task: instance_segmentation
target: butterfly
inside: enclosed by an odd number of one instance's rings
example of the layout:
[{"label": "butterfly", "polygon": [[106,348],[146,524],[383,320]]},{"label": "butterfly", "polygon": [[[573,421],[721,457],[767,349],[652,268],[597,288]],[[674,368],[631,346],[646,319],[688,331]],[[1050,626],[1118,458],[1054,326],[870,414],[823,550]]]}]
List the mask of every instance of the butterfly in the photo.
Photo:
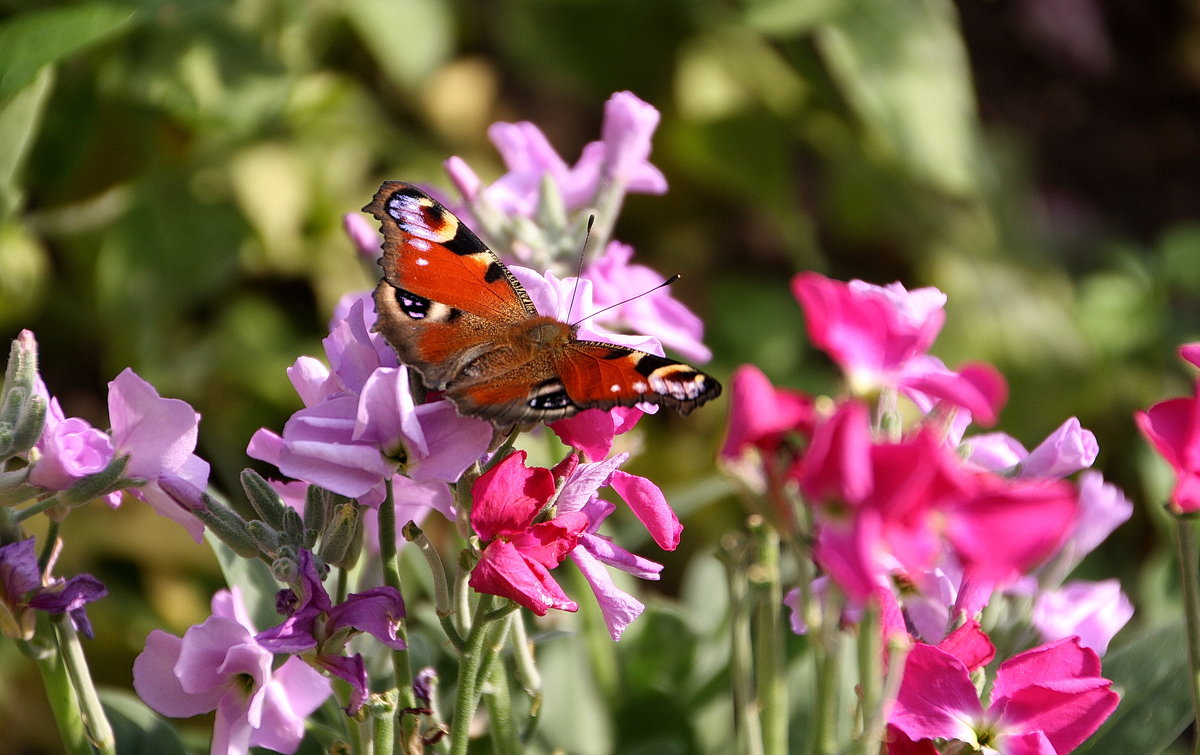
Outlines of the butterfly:
[{"label": "butterfly", "polygon": [[462,415],[490,421],[497,429],[563,419],[589,408],[605,409],[647,403],[670,407],[686,414],[722,392],[716,379],[683,363],[614,344],[577,339],[578,326],[539,314],[523,286],[499,258],[463,223],[430,195],[405,182],[384,182],[365,210],[380,221],[383,234],[382,277],[373,294],[378,318],[375,327],[395,349],[401,362],[417,370],[427,388],[444,392]]}]

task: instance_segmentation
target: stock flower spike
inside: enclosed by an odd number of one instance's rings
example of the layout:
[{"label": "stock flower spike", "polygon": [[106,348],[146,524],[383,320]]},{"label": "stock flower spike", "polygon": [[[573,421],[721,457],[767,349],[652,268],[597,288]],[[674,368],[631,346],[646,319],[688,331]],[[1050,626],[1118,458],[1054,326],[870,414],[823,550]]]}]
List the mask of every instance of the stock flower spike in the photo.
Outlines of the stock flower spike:
[{"label": "stock flower spike", "polygon": [[109,383],[108,404],[112,441],[116,455],[130,455],[125,472],[127,476],[145,479],[145,485],[129,489],[132,495],[150,504],[156,512],[177,522],[199,543],[205,527],[182,503],[164,491],[159,482],[165,478],[199,492],[207,487],[209,464],[193,453],[197,442],[199,415],[185,401],[160,397],[154,387],[127,368]]},{"label": "stock flower spike", "polygon": [[148,635],[145,648],[134,662],[134,685],[140,697],[157,712],[170,717],[188,717],[216,710],[211,755],[246,754],[251,746],[269,748],[286,754],[295,752],[305,732],[304,719],[321,705],[332,691],[327,679],[295,656],[273,669],[273,653],[256,640],[239,593],[223,591],[213,598],[213,615],[199,625],[191,627],[181,638],[157,629]]},{"label": "stock flower spike", "polygon": [[479,562],[472,571],[469,584],[477,591],[511,599],[539,615],[545,615],[549,609],[576,611],[579,606],[568,597],[550,575],[549,570],[559,565],[576,545],[589,524],[586,515],[578,511],[561,512],[551,520],[534,523],[535,519],[555,493],[555,483],[550,469],[525,467],[526,455],[525,451],[516,451],[487,471],[476,480],[473,490],[474,503],[470,518],[472,527],[484,545]]},{"label": "stock flower spike", "polygon": [[903,680],[888,722],[913,741],[941,739],[958,741],[983,751],[1019,755],[1063,755],[1072,751],[1097,729],[1116,707],[1119,699],[1109,680],[1100,677],[1100,661],[1095,652],[1080,645],[1077,638],[1069,638],[1028,650],[1002,663],[997,671],[989,705],[985,708],[970,677],[971,664],[945,649],[917,642],[907,655]]},{"label": "stock flower spike", "polygon": [[108,589],[89,573],[65,579],[53,578],[44,583],[35,552],[35,542],[33,537],[0,547],[0,632],[10,638],[27,640],[33,637],[35,626],[35,609],[57,614],[68,613],[77,630],[86,637],[92,638],[92,628],[85,610],[85,605],[105,597]]}]

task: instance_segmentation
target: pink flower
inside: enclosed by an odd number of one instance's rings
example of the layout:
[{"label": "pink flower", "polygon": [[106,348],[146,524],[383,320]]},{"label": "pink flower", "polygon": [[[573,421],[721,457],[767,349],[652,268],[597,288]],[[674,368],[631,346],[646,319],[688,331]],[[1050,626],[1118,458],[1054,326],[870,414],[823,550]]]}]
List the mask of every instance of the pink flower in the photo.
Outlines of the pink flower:
[{"label": "pink flower", "polygon": [[1176,483],[1170,498],[1170,508],[1178,515],[1200,510],[1200,383],[1198,383],[1193,396],[1170,399],[1156,404],[1146,411],[1135,412],[1134,418],[1142,433],[1160,455],[1172,468],[1176,476]]},{"label": "pink flower", "polygon": [[1014,469],[1019,478],[1061,478],[1092,466],[1098,454],[1098,445],[1094,434],[1082,427],[1077,419],[1073,417],[1067,420],[1031,452],[1027,452],[1019,442],[1004,433],[991,433],[968,438],[964,442],[971,450],[970,461],[991,471],[998,472]]},{"label": "pink flower", "polygon": [[888,722],[915,742],[938,739],[955,740],[975,748],[1018,755],[1062,755],[1075,749],[1107,719],[1120,701],[1109,680],[1100,677],[1100,661],[1095,652],[1081,646],[1075,637],[1031,649],[1002,663],[997,672],[989,703],[985,709],[971,680],[969,666],[949,651],[921,643],[915,645],[908,654],[900,690]]},{"label": "pink flower", "polygon": [[1060,544],[1075,515],[1078,497],[1070,485],[1059,481],[1009,480],[963,467],[956,454],[927,429],[899,442],[873,442],[868,431],[866,407],[857,402],[843,402],[833,416],[816,427],[810,447],[795,471],[802,490],[817,508],[815,558],[854,599],[866,600],[883,574],[897,568],[916,573],[932,568],[947,546],[969,581],[998,582],[1011,579],[1045,559]]},{"label": "pink flower", "polygon": [[599,460],[608,456],[616,436],[631,430],[645,412],[636,407],[615,407],[610,410],[588,409],[568,418],[554,422],[548,425],[563,443],[583,452],[588,459]]},{"label": "pink flower", "polygon": [[197,543],[201,541],[204,526],[184,505],[164,491],[158,483],[166,478],[178,484],[185,484],[197,491],[203,491],[207,485],[209,465],[193,453],[197,440],[199,415],[185,401],[160,397],[154,387],[127,368],[109,383],[108,405],[114,454],[130,456],[125,475],[145,479],[147,484],[128,490],[132,495],[150,504],[156,512],[182,525]]},{"label": "pink flower", "polygon": [[812,398],[799,391],[774,387],[764,373],[754,365],[746,364],[737,368],[732,375],[729,426],[720,454],[723,461],[737,460],[750,446],[771,455],[790,433],[806,437],[810,436],[816,419]]},{"label": "pink flower", "polygon": [[216,710],[211,752],[215,755],[227,753],[247,753],[250,746],[265,747],[284,753],[295,752],[304,736],[304,720],[332,693],[328,680],[297,657],[289,658],[281,667],[272,670],[273,654],[258,643],[246,622],[246,613],[235,593],[232,599],[221,596],[213,598],[213,616],[188,631],[180,638],[157,629],[148,635],[145,649],[134,662],[134,686],[140,697],[151,707],[167,717],[189,717]]},{"label": "pink flower", "polygon": [[1100,655],[1104,655],[1112,638],[1133,617],[1134,607],[1122,591],[1118,579],[1097,582],[1075,581],[1066,583],[1063,587],[1039,595],[1033,610],[1032,621],[1044,640],[1050,641],[1077,635],[1082,646],[1090,648]]},{"label": "pink flower", "polygon": [[632,330],[655,337],[666,346],[697,362],[705,362],[711,359],[711,351],[702,344],[703,322],[684,305],[672,296],[669,287],[653,289],[664,281],[665,277],[644,265],[631,263],[633,248],[620,242],[611,241],[602,254],[584,270],[583,277],[593,283],[594,312],[616,305],[596,318],[614,330]]},{"label": "pink flower", "polygon": [[551,470],[525,467],[526,452],[516,451],[476,479],[473,491],[474,503],[470,517],[472,526],[484,545],[480,560],[472,572],[468,584],[479,592],[508,598],[543,616],[551,608],[568,611],[578,610],[577,604],[570,600],[548,571],[559,565],[576,545],[588,525],[588,517],[579,511],[561,512],[551,520],[535,523],[535,519],[556,491]]},{"label": "pink flower", "polygon": [[[65,418],[57,398],[49,397],[43,384],[37,379],[38,391],[43,397],[48,397],[47,409],[42,434],[35,447],[37,451],[29,475],[29,482],[49,490],[67,490],[78,480],[103,470],[114,458],[113,444],[109,436],[80,418]],[[121,495],[118,491],[104,497],[110,506],[120,505]]]},{"label": "pink flower", "polygon": [[808,334],[814,345],[829,354],[842,370],[853,394],[862,395],[887,388],[898,389],[926,412],[938,401],[968,410],[980,424],[991,424],[1006,399],[1007,387],[999,373],[988,365],[967,365],[955,373],[926,353],[944,322],[945,295],[931,287],[908,292],[897,282],[883,288],[859,281],[844,283],[810,272],[798,274],[792,281],[793,292],[805,312]]}]

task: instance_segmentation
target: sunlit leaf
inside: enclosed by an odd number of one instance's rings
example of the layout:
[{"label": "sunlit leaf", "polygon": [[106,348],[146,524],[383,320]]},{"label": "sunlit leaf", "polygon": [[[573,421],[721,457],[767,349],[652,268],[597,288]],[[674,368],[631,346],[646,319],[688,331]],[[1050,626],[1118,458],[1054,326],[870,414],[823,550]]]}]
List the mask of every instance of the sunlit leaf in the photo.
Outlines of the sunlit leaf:
[{"label": "sunlit leaf", "polygon": [[411,86],[440,65],[450,54],[452,27],[448,6],[438,0],[349,0],[342,4],[343,11],[374,57],[378,64],[392,81],[402,86]]},{"label": "sunlit leaf", "polygon": [[5,147],[0,152],[0,221],[6,217],[18,207],[22,196],[19,172],[33,143],[54,78],[52,69],[48,66],[41,69],[32,81],[0,106],[0,143]]},{"label": "sunlit leaf", "polygon": [[117,33],[130,22],[134,15],[130,8],[99,3],[88,3],[69,7],[32,12],[17,16],[0,27],[0,102],[4,102],[33,81],[43,67]]},{"label": "sunlit leaf", "polygon": [[976,118],[970,68],[958,27],[954,5],[946,0],[853,0],[833,22],[819,28],[816,36],[824,57],[845,98],[857,114],[872,141],[891,160],[904,166],[918,179],[957,196],[975,193]]},{"label": "sunlit leaf", "polygon": [[115,690],[102,690],[100,694],[105,712],[112,726],[120,755],[182,755],[187,751],[175,730],[162,718],[136,697],[128,693]]}]

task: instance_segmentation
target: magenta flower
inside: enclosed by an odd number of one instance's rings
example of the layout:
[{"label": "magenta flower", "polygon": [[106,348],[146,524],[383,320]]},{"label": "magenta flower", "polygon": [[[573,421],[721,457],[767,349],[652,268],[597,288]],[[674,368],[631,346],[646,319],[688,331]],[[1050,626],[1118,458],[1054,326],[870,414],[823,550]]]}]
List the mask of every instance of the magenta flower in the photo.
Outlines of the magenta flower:
[{"label": "magenta flower", "polygon": [[991,424],[1006,399],[1007,388],[1000,374],[987,365],[966,365],[956,373],[926,353],[943,325],[945,295],[933,288],[906,291],[898,282],[883,288],[855,280],[845,284],[808,271],[793,278],[792,290],[805,312],[807,330],[813,344],[828,354],[841,367],[852,393],[862,396],[884,388],[900,390],[926,412],[939,401],[967,410],[980,424]]},{"label": "magenta flower", "polygon": [[[78,480],[101,471],[113,460],[114,452],[111,438],[82,419],[65,417],[57,398],[49,397],[44,385],[38,378],[38,392],[48,399],[44,427],[30,460],[32,464],[28,482],[46,489],[58,491],[68,489]],[[116,491],[103,497],[109,505],[114,507],[120,504],[121,493]]]},{"label": "magenta flower", "polygon": [[914,645],[907,657],[901,687],[888,721],[913,741],[941,739],[955,740],[987,752],[1001,752],[1016,755],[1062,755],[1075,749],[1107,719],[1120,701],[1109,680],[1100,677],[1100,663],[1097,654],[1072,638],[1031,649],[1000,664],[987,708],[981,701],[970,676],[969,666],[949,651],[921,643]]},{"label": "magenta flower", "polygon": [[788,435],[795,434],[805,437],[810,436],[816,419],[812,398],[802,392],[773,386],[763,372],[753,364],[739,366],[734,372],[731,382],[730,414],[727,432],[720,454],[721,460],[732,461],[738,459],[750,447],[756,448],[765,454],[773,454]]},{"label": "magenta flower", "polygon": [[204,526],[181,502],[167,493],[158,483],[169,478],[173,483],[186,485],[198,492],[203,491],[207,485],[209,465],[193,453],[196,446],[199,415],[185,402],[179,399],[161,398],[154,387],[127,368],[109,383],[108,405],[114,454],[130,456],[125,472],[128,477],[143,478],[147,484],[129,490],[130,494],[150,504],[156,512],[182,525],[196,542],[201,542]]},{"label": "magenta flower", "polygon": [[578,511],[560,512],[553,519],[536,523],[535,519],[556,492],[553,474],[546,468],[526,468],[526,452],[516,451],[480,476],[474,484],[471,524],[483,544],[480,560],[471,573],[469,585],[478,592],[509,598],[539,615],[545,615],[550,608],[575,612],[579,606],[570,600],[548,571],[558,566],[575,547],[589,523],[586,515]]},{"label": "magenta flower", "polygon": [[1099,655],[1104,655],[1112,638],[1134,615],[1133,605],[1121,589],[1118,579],[1097,582],[1075,581],[1066,583],[1060,588],[1039,595],[1033,609],[1032,621],[1044,640],[1051,641],[1073,636],[1078,637],[1081,645],[1094,651]]},{"label": "magenta flower", "polygon": [[816,427],[810,447],[795,471],[802,489],[817,509],[816,559],[853,598],[865,601],[883,575],[897,568],[910,572],[923,572],[937,565],[947,546],[969,581],[996,582],[1008,580],[1041,562],[1059,545],[1073,520],[1078,498],[1070,485],[1059,481],[1009,480],[963,467],[954,451],[927,429],[899,442],[875,442],[870,437],[865,406],[857,402],[843,402],[833,416]]},{"label": "magenta flower", "polygon": [[657,580],[663,567],[659,564],[631,553],[617,545],[609,537],[599,534],[600,525],[615,509],[614,505],[598,498],[597,490],[613,483],[622,488],[620,493],[635,511],[640,509],[660,537],[674,548],[682,528],[655,485],[644,478],[634,478],[643,482],[630,483],[631,476],[617,469],[628,458],[628,454],[619,454],[601,462],[578,464],[576,455],[571,454],[553,470],[554,479],[561,480],[556,505],[558,512],[582,512],[590,523],[569,555],[584,576],[596,597],[612,640],[619,640],[627,626],[642,613],[645,606],[636,598],[617,587],[606,567],[612,567],[642,579]]},{"label": "magenta flower", "polygon": [[68,579],[54,578],[43,579],[35,551],[35,542],[33,537],[0,547],[0,632],[10,638],[28,640],[34,636],[36,620],[34,611],[40,610],[55,614],[68,614],[77,630],[89,639],[93,637],[91,624],[86,614],[85,605],[105,597],[108,591],[101,582],[89,574],[82,574]]},{"label": "magenta flower", "polygon": [[637,407],[615,407],[607,411],[596,409],[587,409],[571,417],[553,422],[548,425],[563,443],[580,451],[590,460],[598,460],[606,458],[611,450],[615,437],[632,429],[645,412]]},{"label": "magenta flower", "polygon": [[145,649],[134,662],[134,689],[151,708],[169,717],[189,717],[216,710],[211,753],[247,753],[252,746],[269,748],[283,753],[295,753],[304,735],[304,720],[332,693],[328,680],[297,657],[291,658],[272,671],[273,654],[255,639],[238,595],[225,593],[213,598],[213,616],[189,630],[180,638],[157,629],[148,635]]},{"label": "magenta flower", "polygon": [[1193,396],[1170,399],[1156,404],[1145,411],[1137,411],[1134,416],[1139,429],[1163,459],[1170,465],[1176,476],[1176,483],[1170,497],[1170,508],[1176,515],[1200,511],[1200,383],[1198,383]]}]

